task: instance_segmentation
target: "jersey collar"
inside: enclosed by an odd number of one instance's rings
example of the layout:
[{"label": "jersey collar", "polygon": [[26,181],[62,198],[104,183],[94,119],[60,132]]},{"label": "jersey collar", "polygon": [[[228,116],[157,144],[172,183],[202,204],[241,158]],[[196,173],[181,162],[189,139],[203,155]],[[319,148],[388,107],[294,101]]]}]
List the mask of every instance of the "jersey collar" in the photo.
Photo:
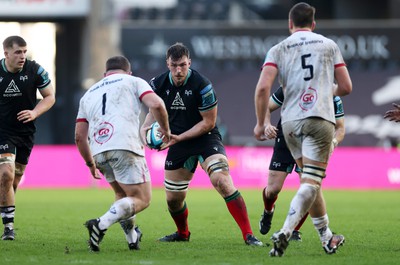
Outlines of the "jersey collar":
[{"label": "jersey collar", "polygon": [[5,58],[4,58],[2,59],[1,60],[1,66],[5,72],[9,73],[16,74],[22,71],[23,69],[22,67],[18,72],[14,73],[10,72],[7,68],[5,62]]},{"label": "jersey collar", "polygon": [[5,64],[5,59],[2,59],[1,62],[1,66],[5,72],[9,72],[8,71]]},{"label": "jersey collar", "polygon": [[[192,70],[190,69],[189,68],[187,76],[182,86],[186,85],[187,82],[192,73]],[[171,72],[169,72],[169,80],[171,84],[171,85],[175,86],[173,81]]]}]

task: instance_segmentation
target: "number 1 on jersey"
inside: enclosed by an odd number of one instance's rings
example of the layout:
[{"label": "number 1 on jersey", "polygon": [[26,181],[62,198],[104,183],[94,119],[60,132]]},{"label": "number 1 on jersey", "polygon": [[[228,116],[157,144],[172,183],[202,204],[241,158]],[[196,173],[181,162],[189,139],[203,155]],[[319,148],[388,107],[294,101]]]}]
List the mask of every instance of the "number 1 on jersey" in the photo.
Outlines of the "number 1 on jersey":
[{"label": "number 1 on jersey", "polygon": [[104,93],[102,99],[102,115],[105,115],[106,105],[106,93]]}]

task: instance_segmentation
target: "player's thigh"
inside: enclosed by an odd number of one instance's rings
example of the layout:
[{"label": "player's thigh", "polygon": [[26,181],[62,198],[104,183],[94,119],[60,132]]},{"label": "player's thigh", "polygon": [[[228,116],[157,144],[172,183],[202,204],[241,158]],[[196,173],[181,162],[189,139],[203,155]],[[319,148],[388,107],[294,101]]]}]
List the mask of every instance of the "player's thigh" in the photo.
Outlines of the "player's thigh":
[{"label": "player's thigh", "polygon": [[15,170],[16,151],[16,147],[9,139],[1,138],[0,139],[0,179],[3,181],[10,181],[13,179]]},{"label": "player's thigh", "polygon": [[302,146],[303,150],[303,161],[305,165],[306,163],[305,159],[307,159],[322,163],[327,163],[330,155],[331,145],[334,135],[334,124],[325,120],[318,118],[306,119],[303,129],[303,134],[305,135]]},{"label": "player's thigh", "polygon": [[193,173],[186,168],[177,168],[179,169],[169,170],[165,170],[164,172],[166,181],[167,180],[173,181],[175,182],[184,181],[189,182],[192,180],[194,173]]},{"label": "player's thigh", "polygon": [[303,138],[302,131],[302,126],[304,122],[304,120],[297,120],[293,121],[289,121],[282,124],[282,127],[284,136],[287,146],[291,153],[293,158],[296,160],[302,157],[302,142]]},{"label": "player's thigh", "polygon": [[150,182],[150,175],[145,158],[136,154],[135,153],[123,150],[114,150],[112,151],[107,151],[99,154],[95,156],[96,165],[100,170],[103,174],[106,179],[109,183],[116,181],[123,184],[139,184],[147,182]]}]

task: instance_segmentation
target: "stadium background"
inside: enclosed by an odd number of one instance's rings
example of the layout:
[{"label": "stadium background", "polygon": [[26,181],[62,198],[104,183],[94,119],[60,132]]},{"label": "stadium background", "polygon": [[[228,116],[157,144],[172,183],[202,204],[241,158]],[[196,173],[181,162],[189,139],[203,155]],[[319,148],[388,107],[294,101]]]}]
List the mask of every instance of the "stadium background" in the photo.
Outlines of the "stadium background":
[{"label": "stadium background", "polygon": [[[46,166],[44,157],[61,151],[60,160],[53,163],[64,163],[72,175],[87,174],[79,159],[65,163],[61,160],[73,151],[75,118],[80,98],[87,88],[102,76],[104,62],[109,56],[122,53],[130,59],[135,74],[148,80],[156,74],[166,70],[164,54],[168,46],[178,41],[184,42],[192,51],[193,67],[209,77],[213,83],[219,98],[219,124],[224,134],[224,140],[228,146],[240,147],[238,158],[244,152],[259,150],[252,156],[261,163],[267,166],[269,157],[263,157],[261,153],[270,152],[273,141],[257,142],[252,136],[255,120],[253,99],[255,87],[266,51],[288,35],[287,24],[287,12],[293,4],[301,1],[287,0],[146,0],[44,0],[40,1],[18,0],[0,1],[1,38],[11,34],[20,34],[26,38],[33,58],[49,70],[55,83],[57,102],[53,109],[38,120],[37,146],[34,150],[27,174],[38,175],[36,171]],[[354,91],[350,96],[343,98],[346,117],[346,138],[339,148],[344,155],[353,154],[346,160],[348,164],[338,164],[338,167],[364,168],[367,175],[375,166],[381,169],[370,177],[390,181],[389,188],[400,188],[400,171],[397,147],[400,137],[400,125],[383,120],[383,113],[391,107],[391,103],[400,101],[400,49],[398,49],[400,24],[400,0],[327,0],[323,1],[311,0],[307,2],[317,7],[317,32],[332,38],[337,41],[345,58],[353,81]],[[259,172],[257,177],[265,179],[267,168],[253,165]],[[150,167],[154,153],[150,153]],[[366,188],[373,188],[376,184],[372,183]]]}]

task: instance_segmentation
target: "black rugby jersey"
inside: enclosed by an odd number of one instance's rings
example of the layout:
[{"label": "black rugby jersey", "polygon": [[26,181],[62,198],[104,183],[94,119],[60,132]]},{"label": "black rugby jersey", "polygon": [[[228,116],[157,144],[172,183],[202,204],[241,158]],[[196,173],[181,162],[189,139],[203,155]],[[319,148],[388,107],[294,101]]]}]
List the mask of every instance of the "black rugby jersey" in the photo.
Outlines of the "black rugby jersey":
[{"label": "black rugby jersey", "polygon": [[[168,71],[150,80],[150,85],[155,93],[163,99],[169,116],[169,121],[171,133],[178,135],[188,130],[203,119],[202,118],[199,112],[209,110],[217,106],[218,101],[214,90],[210,81],[195,70],[190,69],[187,77],[183,85],[177,88],[173,83],[170,71]],[[210,131],[217,133],[219,128],[215,127]]]},{"label": "black rugby jersey", "polygon": [[[336,119],[338,119],[344,117],[344,112],[343,103],[340,97],[338,96],[334,96],[333,99],[335,118]],[[280,87],[270,96],[277,105],[282,106],[284,100],[284,96],[282,87]],[[283,135],[281,123],[281,119],[279,119],[277,126],[278,131],[277,136],[282,137],[283,137]]]},{"label": "black rugby jersey", "polygon": [[23,110],[32,110],[36,106],[37,100],[36,94],[37,90],[45,87],[51,82],[46,71],[37,63],[27,59],[21,71],[16,73],[11,73],[7,71],[5,64],[5,59],[0,60],[0,61],[0,134],[3,135],[13,134],[24,135],[30,135],[36,132],[36,128],[34,122],[23,123],[17,120],[17,113]]}]

